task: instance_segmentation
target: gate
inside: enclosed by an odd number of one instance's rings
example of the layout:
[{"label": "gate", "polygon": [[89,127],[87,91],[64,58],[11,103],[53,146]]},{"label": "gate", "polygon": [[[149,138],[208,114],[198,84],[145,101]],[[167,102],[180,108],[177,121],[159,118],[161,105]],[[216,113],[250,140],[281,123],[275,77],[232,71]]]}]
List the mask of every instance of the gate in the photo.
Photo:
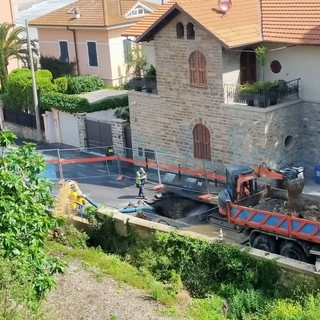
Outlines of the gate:
[{"label": "gate", "polygon": [[87,143],[87,147],[108,146],[113,145],[112,132],[111,124],[110,123],[102,122],[98,120],[90,120],[86,119],[85,122],[87,140],[86,145]]}]

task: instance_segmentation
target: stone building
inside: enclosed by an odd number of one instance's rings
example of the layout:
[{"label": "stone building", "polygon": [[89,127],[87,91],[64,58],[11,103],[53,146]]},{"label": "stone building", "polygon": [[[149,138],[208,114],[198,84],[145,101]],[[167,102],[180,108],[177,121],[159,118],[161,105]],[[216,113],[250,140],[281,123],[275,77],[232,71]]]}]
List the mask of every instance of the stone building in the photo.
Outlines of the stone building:
[{"label": "stone building", "polygon": [[[314,166],[320,162],[320,151],[318,145],[320,134],[320,108],[319,75],[320,38],[317,31],[320,24],[320,4],[308,0],[308,5],[300,6],[293,0],[274,1],[244,0],[229,1],[214,2],[205,0],[181,1],[165,3],[152,14],[127,31],[123,36],[136,36],[136,42],[154,44],[157,88],[153,93],[129,91],[129,101],[133,149],[137,150],[135,157],[144,158],[143,150],[149,153],[156,151],[158,157],[171,164],[177,164],[177,158],[181,165],[202,169],[205,163],[206,170],[216,170],[227,164],[258,164],[264,162],[275,170],[288,165],[304,166],[306,175],[314,176]],[[258,93],[254,106],[247,105],[240,93],[241,86],[248,82],[268,83],[278,81],[284,85],[284,96],[277,87],[277,103],[271,103],[270,96],[262,107],[257,101]],[[266,48],[265,64],[259,64],[256,48]]]}]

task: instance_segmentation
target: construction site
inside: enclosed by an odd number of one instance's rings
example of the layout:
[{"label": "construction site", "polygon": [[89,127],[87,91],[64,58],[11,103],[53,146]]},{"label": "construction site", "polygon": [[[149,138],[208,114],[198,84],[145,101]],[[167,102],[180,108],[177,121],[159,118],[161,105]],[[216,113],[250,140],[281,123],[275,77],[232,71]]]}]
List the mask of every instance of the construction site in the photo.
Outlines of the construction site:
[{"label": "construction site", "polygon": [[[128,150],[115,150],[111,147],[85,149],[52,149],[40,150],[46,159],[47,169],[45,175],[55,183],[54,192],[62,212],[86,219],[86,206],[109,207],[120,213],[184,230],[190,231],[232,243],[236,243],[313,265],[319,270],[320,240],[320,199],[316,192],[312,194],[311,190],[318,190],[316,183],[312,183],[312,188],[306,184],[303,167],[288,166],[282,170],[274,170],[264,163],[251,166],[238,165],[228,166],[221,166],[221,170],[212,172],[204,163],[203,170],[187,167],[182,167],[179,162],[175,165],[158,162],[156,156],[152,159],[135,160],[124,156]],[[137,169],[144,167],[147,173],[147,181],[145,187],[146,200],[139,197],[135,181]]]}]

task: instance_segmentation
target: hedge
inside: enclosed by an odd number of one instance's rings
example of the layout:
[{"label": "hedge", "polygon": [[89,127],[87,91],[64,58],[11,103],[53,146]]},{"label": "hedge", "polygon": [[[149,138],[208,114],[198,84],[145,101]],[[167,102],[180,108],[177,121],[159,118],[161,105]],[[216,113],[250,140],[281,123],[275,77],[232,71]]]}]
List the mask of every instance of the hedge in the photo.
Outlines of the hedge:
[{"label": "hedge", "polygon": [[79,96],[73,95],[68,95],[60,93],[48,92],[41,95],[39,100],[40,106],[43,110],[50,110],[54,108],[64,112],[73,113],[71,114],[85,112],[89,109],[89,104],[88,100]]},{"label": "hedge", "polygon": [[82,93],[95,91],[103,88],[104,87],[104,83],[100,76],[94,75],[86,75],[84,76],[68,77],[68,93],[71,94],[78,94]]},{"label": "hedge", "polygon": [[76,95],[69,95],[60,93],[52,92],[48,92],[40,95],[40,105],[42,109],[46,110],[50,110],[54,108],[64,112],[73,113],[81,113],[85,112],[87,113],[104,110],[118,108],[116,107],[128,106],[128,97],[126,96],[121,97],[117,98],[111,98],[100,101],[99,102],[90,104],[87,99]]}]

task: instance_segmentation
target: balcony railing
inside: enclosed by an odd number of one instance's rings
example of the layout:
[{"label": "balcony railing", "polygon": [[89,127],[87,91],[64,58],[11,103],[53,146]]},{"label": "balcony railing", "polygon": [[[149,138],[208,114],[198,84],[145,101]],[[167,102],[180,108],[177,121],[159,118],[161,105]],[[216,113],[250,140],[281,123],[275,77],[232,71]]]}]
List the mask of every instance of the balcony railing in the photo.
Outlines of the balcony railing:
[{"label": "balcony railing", "polygon": [[231,104],[242,103],[251,106],[265,107],[285,102],[290,100],[294,100],[299,99],[299,84],[300,78],[286,82],[283,80],[278,80],[279,85],[275,88],[266,88],[260,89],[255,92],[243,92],[241,84],[232,85],[228,84],[224,84],[224,102],[227,104]]}]

